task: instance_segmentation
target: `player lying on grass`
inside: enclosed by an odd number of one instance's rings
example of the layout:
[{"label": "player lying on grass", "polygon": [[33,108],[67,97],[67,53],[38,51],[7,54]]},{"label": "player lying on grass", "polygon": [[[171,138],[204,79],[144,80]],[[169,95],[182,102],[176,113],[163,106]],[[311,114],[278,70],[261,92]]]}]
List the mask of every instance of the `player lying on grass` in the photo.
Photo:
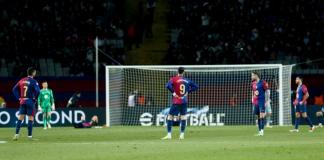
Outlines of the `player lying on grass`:
[{"label": "player lying on grass", "polygon": [[266,106],[270,104],[270,92],[268,88],[268,84],[265,80],[261,80],[260,78],[260,74],[257,72],[255,71],[251,73],[252,85],[252,96],[253,112],[257,119],[258,124],[258,128],[259,132],[258,132],[257,136],[263,136],[264,134],[265,116],[266,116],[265,112]]},{"label": "player lying on grass", "polygon": [[316,112],[316,116],[318,120],[318,127],[322,127],[322,126],[324,123],[324,116],[323,118],[324,114],[324,107],[322,107],[320,111]]},{"label": "player lying on grass", "polygon": [[303,84],[303,79],[300,77],[296,77],[295,82],[298,86],[296,90],[296,98],[294,102],[295,116],[295,128],[289,131],[292,132],[299,132],[299,129],[298,129],[301,117],[302,116],[306,121],[310,127],[310,128],[309,132],[313,132],[315,128],[312,123],[312,122],[308,116],[307,115],[307,109],[306,107],[308,97],[309,99],[309,94],[306,85]]},{"label": "player lying on grass", "polygon": [[172,94],[172,105],[169,111],[167,118],[167,135],[163,138],[161,139],[171,139],[172,137],[171,135],[173,123],[174,119],[177,119],[180,112],[180,135],[179,139],[184,139],[184,135],[186,124],[187,105],[188,99],[188,94],[198,89],[198,86],[190,80],[184,77],[184,68],[179,66],[178,70],[178,74],[170,79],[166,86],[166,87]]},{"label": "player lying on grass", "polygon": [[40,89],[38,84],[36,80],[32,78],[36,77],[36,69],[32,67],[27,69],[27,77],[21,79],[13,88],[13,93],[16,98],[19,99],[20,106],[19,109],[19,115],[18,120],[16,126],[16,132],[13,138],[13,140],[18,140],[19,136],[19,134],[22,122],[27,114],[28,118],[28,137],[31,141],[32,139],[32,133],[33,125],[35,110],[35,103],[37,98],[39,94]]},{"label": "player lying on grass", "polygon": [[74,128],[90,128],[98,125],[98,116],[94,115],[91,119],[91,120],[90,122],[86,122],[85,119],[86,118],[82,116],[81,119],[82,122],[78,123],[76,123],[74,124]]},{"label": "player lying on grass", "polygon": [[51,111],[56,109],[55,108],[54,99],[52,90],[48,88],[48,84],[45,80],[42,84],[42,88],[38,97],[38,110],[41,111],[42,111],[43,117],[43,121],[44,129],[51,128],[50,122],[51,118]]}]

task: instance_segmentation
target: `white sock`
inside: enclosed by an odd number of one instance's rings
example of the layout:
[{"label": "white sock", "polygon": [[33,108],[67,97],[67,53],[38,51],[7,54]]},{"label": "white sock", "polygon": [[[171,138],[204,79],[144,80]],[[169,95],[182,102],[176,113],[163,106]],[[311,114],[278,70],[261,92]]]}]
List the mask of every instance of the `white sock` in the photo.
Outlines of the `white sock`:
[{"label": "white sock", "polygon": [[171,133],[167,133],[167,136],[170,137],[171,137]]}]

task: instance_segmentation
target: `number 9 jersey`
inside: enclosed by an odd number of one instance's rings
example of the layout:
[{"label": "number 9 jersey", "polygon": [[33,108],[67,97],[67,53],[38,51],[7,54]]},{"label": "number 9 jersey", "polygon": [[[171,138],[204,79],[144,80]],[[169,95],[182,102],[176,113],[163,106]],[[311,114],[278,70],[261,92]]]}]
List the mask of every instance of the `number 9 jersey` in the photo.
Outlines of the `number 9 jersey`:
[{"label": "number 9 jersey", "polygon": [[172,94],[173,92],[172,103],[174,104],[178,104],[176,105],[183,104],[187,104],[188,100],[188,93],[190,93],[197,90],[198,88],[198,86],[190,80],[181,76],[174,76],[176,77],[172,77],[167,84],[166,87]]}]

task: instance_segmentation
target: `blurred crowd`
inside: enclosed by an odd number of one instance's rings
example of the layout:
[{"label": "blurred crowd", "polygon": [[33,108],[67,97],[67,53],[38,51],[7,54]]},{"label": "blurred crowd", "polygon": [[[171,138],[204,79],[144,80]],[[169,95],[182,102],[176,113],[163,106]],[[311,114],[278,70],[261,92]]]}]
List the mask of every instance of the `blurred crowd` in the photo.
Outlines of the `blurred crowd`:
[{"label": "blurred crowd", "polygon": [[[321,57],[323,52],[324,16],[324,2],[319,0],[225,0],[170,0],[169,22],[171,29],[171,38],[167,57],[164,62],[167,64],[234,64],[259,63],[266,63],[277,62],[286,64],[307,61]],[[316,68],[324,66],[315,65],[305,66]]]},{"label": "blurred crowd", "polygon": [[[114,0],[65,0],[61,1],[41,0],[26,0],[16,1],[0,0],[0,58],[5,59],[7,64],[13,64],[14,68],[14,75],[18,75],[22,72],[24,73],[26,66],[38,64],[37,60],[40,58],[53,58],[55,62],[61,63],[63,67],[69,67],[71,75],[91,75],[94,71],[93,67],[94,39],[98,35],[101,40],[110,39],[119,39],[123,40],[124,33],[123,32],[123,6],[122,1]],[[124,54],[123,43],[117,48],[113,45],[104,45],[101,50],[121,62],[123,61]],[[105,56],[100,60],[104,60]]]}]

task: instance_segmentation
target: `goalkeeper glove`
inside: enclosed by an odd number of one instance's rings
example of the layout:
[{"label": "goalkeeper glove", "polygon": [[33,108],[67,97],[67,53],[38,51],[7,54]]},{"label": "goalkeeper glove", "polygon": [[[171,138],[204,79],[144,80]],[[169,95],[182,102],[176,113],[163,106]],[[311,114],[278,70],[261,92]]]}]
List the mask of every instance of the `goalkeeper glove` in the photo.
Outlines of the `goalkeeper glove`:
[{"label": "goalkeeper glove", "polygon": [[38,111],[42,111],[41,107],[42,106],[38,105]]},{"label": "goalkeeper glove", "polygon": [[53,102],[52,107],[53,112],[55,109],[55,104]]}]

